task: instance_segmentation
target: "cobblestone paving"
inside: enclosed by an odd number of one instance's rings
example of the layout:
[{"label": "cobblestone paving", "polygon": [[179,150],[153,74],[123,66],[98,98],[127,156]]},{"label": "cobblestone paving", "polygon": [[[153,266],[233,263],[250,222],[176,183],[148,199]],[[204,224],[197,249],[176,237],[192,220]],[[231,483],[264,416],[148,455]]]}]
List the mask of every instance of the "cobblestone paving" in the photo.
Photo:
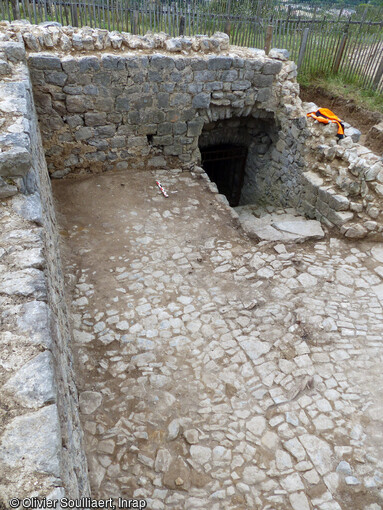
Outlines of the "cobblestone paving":
[{"label": "cobblestone paving", "polygon": [[[145,497],[150,509],[263,509],[326,510],[349,509],[380,510],[383,506],[383,443],[382,350],[383,246],[347,242],[328,235],[324,241],[295,245],[254,243],[235,227],[227,210],[217,201],[204,182],[187,173],[158,171],[132,174],[114,174],[54,183],[59,206],[69,294],[72,298],[72,308],[78,383],[93,497]],[[158,177],[170,194],[167,200],[154,185]]]}]

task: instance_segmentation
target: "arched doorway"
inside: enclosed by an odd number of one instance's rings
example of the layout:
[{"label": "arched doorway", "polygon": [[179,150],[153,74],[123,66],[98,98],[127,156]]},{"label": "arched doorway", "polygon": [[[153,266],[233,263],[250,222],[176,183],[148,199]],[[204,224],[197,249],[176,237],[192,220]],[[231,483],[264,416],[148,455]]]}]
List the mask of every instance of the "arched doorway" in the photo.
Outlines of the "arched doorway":
[{"label": "arched doorway", "polygon": [[260,112],[258,117],[251,116],[226,119],[219,120],[205,124],[199,139],[199,148],[201,155],[201,164],[211,180],[216,183],[220,193],[225,195],[232,207],[256,203],[260,201],[267,201],[266,192],[264,182],[273,163],[272,158],[272,150],[278,139],[273,113]]}]

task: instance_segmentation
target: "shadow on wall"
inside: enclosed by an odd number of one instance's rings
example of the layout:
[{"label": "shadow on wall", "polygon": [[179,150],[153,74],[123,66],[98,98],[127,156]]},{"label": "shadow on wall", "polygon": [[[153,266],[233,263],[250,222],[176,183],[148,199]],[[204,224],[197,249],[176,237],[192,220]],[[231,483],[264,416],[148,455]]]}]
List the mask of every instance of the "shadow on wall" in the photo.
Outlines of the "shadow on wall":
[{"label": "shadow on wall", "polygon": [[272,113],[261,110],[251,116],[220,120],[205,124],[199,139],[199,144],[202,166],[212,181],[216,183],[220,193],[225,195],[232,207],[240,205],[269,203],[267,191],[264,184],[268,180],[264,177],[272,171],[272,152],[278,140],[278,130]]}]

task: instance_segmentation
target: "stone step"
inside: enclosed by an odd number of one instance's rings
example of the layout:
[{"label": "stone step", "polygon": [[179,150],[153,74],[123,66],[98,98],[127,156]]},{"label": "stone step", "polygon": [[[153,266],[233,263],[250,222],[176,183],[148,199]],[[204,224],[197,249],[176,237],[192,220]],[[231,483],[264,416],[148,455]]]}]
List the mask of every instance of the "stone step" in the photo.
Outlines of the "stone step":
[{"label": "stone step", "polygon": [[291,208],[285,209],[274,209],[270,207],[263,209],[256,205],[248,205],[235,208],[239,216],[239,220],[242,227],[249,237],[255,239],[265,241],[273,241],[301,243],[307,240],[314,239],[322,239],[324,236],[324,232],[319,221],[307,219],[299,214],[296,210]]}]

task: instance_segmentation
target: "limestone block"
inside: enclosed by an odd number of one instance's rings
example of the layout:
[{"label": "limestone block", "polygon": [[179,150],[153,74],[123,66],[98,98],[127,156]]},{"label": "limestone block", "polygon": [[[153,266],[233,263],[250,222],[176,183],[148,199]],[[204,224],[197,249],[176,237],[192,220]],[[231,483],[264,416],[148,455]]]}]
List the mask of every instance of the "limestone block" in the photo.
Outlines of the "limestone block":
[{"label": "limestone block", "polygon": [[99,58],[91,56],[93,57],[85,56],[87,57],[82,57],[78,60],[79,72],[82,73],[88,72],[92,72],[100,70],[100,63]]},{"label": "limestone block", "polygon": [[119,49],[122,47],[123,39],[121,35],[117,32],[111,32],[110,37],[111,44],[114,50],[115,49]]},{"label": "limestone block", "polygon": [[37,299],[47,299],[47,291],[43,272],[37,269],[30,268],[25,270],[5,272],[1,275],[0,284],[0,292],[9,295],[29,297],[33,297]]},{"label": "limestone block", "polygon": [[175,66],[174,60],[171,58],[167,56],[159,54],[155,54],[150,57],[150,64],[151,68],[158,70],[166,70],[167,72],[173,70]]},{"label": "limestone block", "polygon": [[355,239],[359,239],[364,238],[367,234],[368,232],[366,228],[359,224],[355,224],[351,226],[345,231],[344,235],[349,238]]},{"label": "limestone block", "polygon": [[106,113],[104,112],[87,112],[89,113],[85,113],[85,125],[88,126],[97,126],[104,125],[106,121]]},{"label": "limestone block", "polygon": [[72,37],[72,42],[73,48],[80,51],[84,49],[83,43],[82,41],[82,37],[81,33],[74,33]]},{"label": "limestone block", "polygon": [[210,94],[206,93],[200,93],[195,96],[192,101],[192,106],[195,108],[208,108],[210,104],[211,96]]},{"label": "limestone block", "polygon": [[33,33],[29,33],[27,32],[23,34],[23,39],[27,48],[33,51],[37,52],[41,51],[41,47],[38,40]]},{"label": "limestone block", "polygon": [[8,467],[20,469],[20,475],[27,471],[31,474],[35,472],[47,474],[57,477],[61,475],[60,465],[61,435],[58,415],[57,406],[53,404],[35,412],[31,413],[15,418],[8,424],[2,437],[0,448],[0,463]]},{"label": "limestone block", "polygon": [[[164,135],[169,135],[173,134],[173,124],[169,122],[167,122],[160,124],[158,127],[157,134],[161,136]],[[186,131],[186,127],[185,125],[185,129]]]},{"label": "limestone block", "polygon": [[12,205],[13,209],[21,216],[26,219],[34,222],[41,226],[43,222],[42,215],[41,197],[37,191],[33,194],[27,195],[21,195],[12,200]]},{"label": "limestone block", "polygon": [[153,139],[153,144],[161,146],[170,145],[173,143],[173,139],[172,135],[165,135],[163,136],[154,136]]},{"label": "limestone block", "polygon": [[259,90],[257,95],[256,96],[256,101],[263,103],[264,102],[268,101],[271,95],[271,88],[263,88]]},{"label": "limestone block", "polygon": [[100,138],[108,138],[114,136],[114,135],[116,131],[116,126],[114,125],[105,125],[103,126],[99,126],[94,130],[95,132],[95,136],[99,137]]},{"label": "limestone block", "polygon": [[195,81],[205,83],[211,81],[215,81],[217,76],[216,71],[207,70],[203,70],[201,71],[195,71],[194,73],[194,77]]},{"label": "limestone block", "polygon": [[101,64],[104,69],[117,69],[121,58],[117,55],[109,54],[103,54],[101,57]]},{"label": "limestone block", "polygon": [[233,91],[240,91],[249,89],[251,86],[251,82],[247,80],[243,80],[241,81],[235,81],[232,85],[232,87],[231,87]]},{"label": "limestone block", "polygon": [[[68,112],[73,113],[84,113],[90,109],[92,105],[91,101],[88,96],[82,95],[75,95],[71,96],[66,96],[66,104]],[[105,98],[105,103],[107,100]]]},{"label": "limestone block", "polygon": [[351,126],[350,127],[346,127],[344,131],[345,131],[345,135],[346,137],[350,137],[354,143],[358,143],[361,136],[361,132],[358,129]]},{"label": "limestone block", "polygon": [[65,121],[71,128],[75,128],[75,127],[84,125],[84,121],[80,115],[70,115],[65,117]]},{"label": "limestone block", "polygon": [[0,176],[5,177],[24,177],[29,170],[31,166],[31,158],[30,154],[27,149],[21,147],[17,147],[4,152],[0,152]]},{"label": "limestone block", "polygon": [[54,376],[53,359],[52,354],[48,351],[44,351],[22,366],[6,383],[3,387],[4,391],[13,394],[17,401],[24,406],[31,408],[37,408],[47,404],[55,402],[56,398],[56,390]]},{"label": "limestone block", "polygon": [[265,87],[269,87],[272,85],[274,76],[273,75],[255,74],[253,79],[252,82],[253,86],[261,88]]},{"label": "limestone block", "polygon": [[226,82],[232,82],[238,79],[238,70],[234,69],[230,69],[222,72],[222,80]]},{"label": "limestone block", "polygon": [[336,195],[330,194],[328,195],[328,199],[327,201],[330,207],[336,211],[344,211],[349,209],[350,203],[348,199],[345,196],[341,195]]},{"label": "limestone block", "polygon": [[183,48],[182,47],[182,38],[180,37],[176,38],[172,38],[165,41],[165,47],[167,51],[172,52],[181,52]]},{"label": "limestone block", "polygon": [[91,35],[83,35],[82,40],[83,46],[85,50],[89,51],[94,50],[94,43],[93,39]]},{"label": "limestone block", "polygon": [[185,53],[185,50],[188,54],[191,51],[192,47],[193,39],[190,37],[182,37],[181,40],[182,49]]},{"label": "limestone block", "polygon": [[24,44],[22,43],[10,42],[6,42],[2,44],[2,50],[5,54],[6,58],[12,63],[16,63],[24,61],[26,57]]},{"label": "limestone block", "polygon": [[59,57],[46,54],[42,54],[36,56],[34,55],[29,57],[28,62],[30,66],[37,69],[46,70],[57,70],[61,71],[62,70],[60,58]]},{"label": "limestone block", "polygon": [[[223,82],[216,81],[214,82],[210,82],[204,85],[204,90],[207,91],[218,91],[223,89]],[[229,103],[230,105],[230,102]]]},{"label": "limestone block", "polygon": [[349,211],[341,212],[343,211],[338,212],[334,211],[330,208],[325,216],[335,225],[339,227],[352,220],[354,216],[353,212]]},{"label": "limestone block", "polygon": [[183,152],[182,145],[172,144],[173,145],[168,145],[164,147],[164,154],[165,156],[168,155],[178,156],[182,154]]},{"label": "limestone block", "polygon": [[63,72],[53,71],[55,72],[51,72],[45,73],[46,82],[51,84],[56,85],[61,87],[64,86],[68,78],[67,74]]},{"label": "limestone block", "polygon": [[365,222],[364,221],[364,226],[368,231],[372,232],[377,230],[378,226],[377,222],[375,221],[370,220]]},{"label": "limestone block", "polygon": [[80,141],[87,140],[95,135],[95,131],[93,128],[87,127],[80,127],[76,132],[74,136],[74,137],[76,141]]},{"label": "limestone block", "polygon": [[380,172],[383,172],[383,167],[382,163],[377,162],[379,163],[375,163],[372,167],[366,169],[364,173],[364,179],[367,181],[371,181],[375,180]]},{"label": "limestone block", "polygon": [[62,33],[60,35],[59,43],[59,47],[64,51],[69,51],[72,47],[72,42],[71,40],[66,34]]},{"label": "limestone block", "polygon": [[272,61],[274,62],[266,62],[263,66],[262,70],[263,74],[268,75],[273,75],[277,74],[281,71],[282,67],[282,63],[280,62]]},{"label": "limestone block", "polygon": [[219,32],[215,32],[212,37],[212,39],[218,40],[220,44],[221,49],[224,50],[229,48],[230,40],[229,35],[225,34],[227,33]]},{"label": "limestone block", "polygon": [[354,143],[351,137],[346,137],[340,140],[339,139],[338,145],[345,149],[349,149],[353,147],[353,143]]},{"label": "limestone block", "polygon": [[130,98],[126,96],[121,96],[116,98],[116,109],[118,112],[122,112],[129,111],[130,109]]},{"label": "limestone block", "polygon": [[18,190],[16,186],[11,184],[7,184],[1,177],[0,180],[0,199],[7,198],[17,194]]},{"label": "limestone block", "polygon": [[50,310],[47,304],[41,301],[31,301],[22,305],[17,320],[17,326],[20,331],[27,334],[30,342],[34,344],[40,345],[46,348],[51,348],[52,338],[50,334]]},{"label": "limestone block", "polygon": [[284,49],[282,49],[272,48],[269,53],[268,56],[270,58],[286,61],[288,60],[290,56],[290,52],[288,50]]},{"label": "limestone block", "polygon": [[225,70],[229,70],[231,68],[233,61],[232,57],[222,56],[216,57],[218,56],[210,56],[207,61],[207,66],[208,70],[221,71]]},{"label": "limestone block", "polygon": [[191,97],[189,94],[181,93],[173,93],[170,97],[170,105],[171,107],[178,106],[190,106],[191,104]]},{"label": "limestone block", "polygon": [[11,66],[5,61],[1,59],[0,60],[0,76],[5,76],[11,74],[12,70]]}]

